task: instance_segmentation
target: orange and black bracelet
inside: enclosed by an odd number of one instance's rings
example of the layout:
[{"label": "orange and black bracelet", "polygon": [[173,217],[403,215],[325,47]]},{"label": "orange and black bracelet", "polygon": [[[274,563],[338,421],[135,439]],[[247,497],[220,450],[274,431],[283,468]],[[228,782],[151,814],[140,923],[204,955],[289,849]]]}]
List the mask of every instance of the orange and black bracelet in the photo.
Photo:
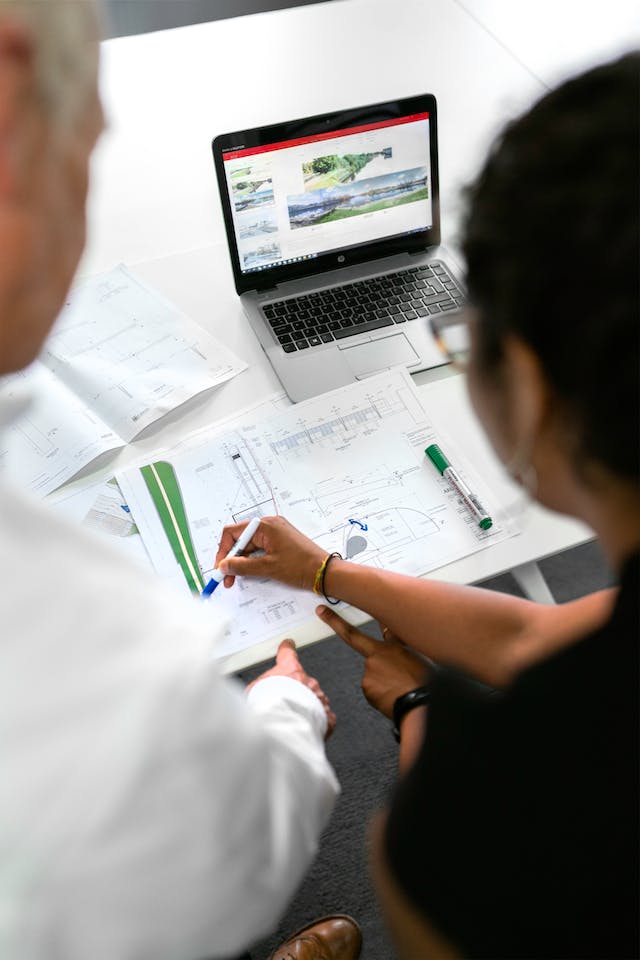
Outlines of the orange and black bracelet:
[{"label": "orange and black bracelet", "polygon": [[313,587],[313,592],[318,595],[322,595],[329,604],[334,605],[340,603],[339,599],[333,599],[327,596],[325,589],[325,580],[327,567],[333,558],[343,559],[342,555],[337,552],[332,552],[326,556],[315,576]]}]

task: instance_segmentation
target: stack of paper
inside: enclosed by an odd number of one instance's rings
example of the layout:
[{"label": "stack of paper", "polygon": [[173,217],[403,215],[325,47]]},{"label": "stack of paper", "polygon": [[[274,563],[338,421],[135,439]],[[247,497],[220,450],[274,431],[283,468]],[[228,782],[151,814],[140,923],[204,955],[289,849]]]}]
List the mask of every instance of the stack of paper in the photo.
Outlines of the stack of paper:
[{"label": "stack of paper", "polygon": [[57,488],[100,454],[120,447],[137,436],[144,428],[195,395],[227,381],[248,366],[156,292],[134,277],[123,265],[110,272],[87,280],[74,288],[38,360],[26,370],[0,380],[0,405],[8,405],[24,394],[30,402],[1,438],[0,471],[19,485],[46,494]]},{"label": "stack of paper", "polygon": [[[488,532],[481,529],[456,492],[423,454],[428,443],[439,442],[450,452],[458,471],[490,509],[495,508],[489,492],[451,441],[437,435],[407,372],[396,370],[295,405],[265,418],[249,414],[219,430],[202,431],[194,438],[169,451],[161,451],[142,465],[118,474],[117,479],[157,572],[165,578],[180,581],[199,594],[212,572],[223,525],[256,517],[281,513],[326,550],[358,562],[413,575],[423,574],[508,536],[511,532],[496,523]],[[213,615],[229,619],[226,641],[218,652],[220,656],[289,634],[292,627],[312,617],[317,598],[273,583],[239,579],[232,590],[218,589],[208,602]]]}]

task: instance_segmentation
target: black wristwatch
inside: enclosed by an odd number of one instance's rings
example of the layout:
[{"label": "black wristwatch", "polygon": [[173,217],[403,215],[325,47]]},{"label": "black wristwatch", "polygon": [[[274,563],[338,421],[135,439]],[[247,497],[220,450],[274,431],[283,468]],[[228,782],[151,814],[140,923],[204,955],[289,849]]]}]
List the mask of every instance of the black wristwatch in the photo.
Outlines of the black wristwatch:
[{"label": "black wristwatch", "polygon": [[425,685],[416,688],[401,695],[394,702],[392,714],[393,725],[392,732],[397,742],[400,742],[400,725],[403,718],[406,714],[415,708],[426,705],[430,699],[431,694],[431,690],[429,686]]}]

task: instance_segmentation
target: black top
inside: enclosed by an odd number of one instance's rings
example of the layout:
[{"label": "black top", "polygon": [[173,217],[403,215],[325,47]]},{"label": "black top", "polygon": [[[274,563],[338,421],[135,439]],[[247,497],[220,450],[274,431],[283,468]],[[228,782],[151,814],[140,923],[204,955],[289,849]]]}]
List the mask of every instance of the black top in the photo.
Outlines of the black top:
[{"label": "black top", "polygon": [[615,610],[606,626],[565,651],[523,673],[508,693],[489,696],[458,675],[444,671],[435,682],[429,713],[427,737],[416,763],[397,787],[387,826],[386,853],[392,871],[411,902],[467,957],[638,958],[639,763],[638,666],[640,565],[636,556],[626,565]]}]

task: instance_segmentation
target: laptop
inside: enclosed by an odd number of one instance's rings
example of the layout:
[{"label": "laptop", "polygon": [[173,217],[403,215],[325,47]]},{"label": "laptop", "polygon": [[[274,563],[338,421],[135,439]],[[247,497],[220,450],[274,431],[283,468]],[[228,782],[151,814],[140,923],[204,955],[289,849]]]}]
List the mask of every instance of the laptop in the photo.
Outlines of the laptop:
[{"label": "laptop", "polygon": [[430,330],[430,315],[460,310],[465,292],[450,256],[440,244],[440,228],[436,98],[427,94],[216,136],[212,147],[236,289],[253,330],[291,400],[299,401],[402,364],[412,373],[444,363]]}]

